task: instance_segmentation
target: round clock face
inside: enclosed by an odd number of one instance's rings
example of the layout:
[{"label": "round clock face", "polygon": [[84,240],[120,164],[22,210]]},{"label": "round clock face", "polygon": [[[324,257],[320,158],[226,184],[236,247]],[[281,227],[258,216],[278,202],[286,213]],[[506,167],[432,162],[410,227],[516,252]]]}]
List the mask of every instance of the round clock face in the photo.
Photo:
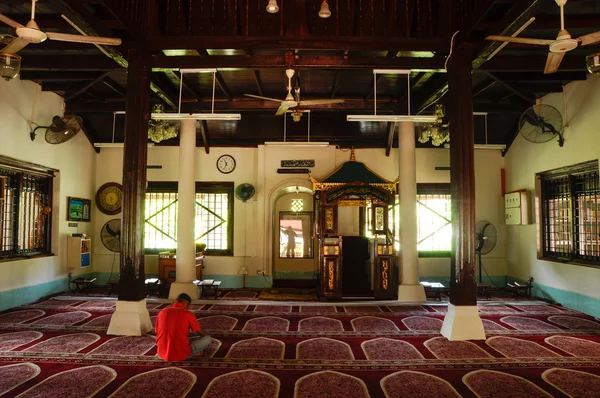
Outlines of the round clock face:
[{"label": "round clock face", "polygon": [[235,169],[236,165],[235,159],[230,155],[222,155],[217,161],[217,167],[219,171],[225,174],[231,173]]},{"label": "round clock face", "polygon": [[121,211],[122,195],[122,186],[117,183],[111,182],[105,184],[97,191],[96,198],[96,204],[100,211],[104,212],[103,213],[111,215],[119,213]]}]

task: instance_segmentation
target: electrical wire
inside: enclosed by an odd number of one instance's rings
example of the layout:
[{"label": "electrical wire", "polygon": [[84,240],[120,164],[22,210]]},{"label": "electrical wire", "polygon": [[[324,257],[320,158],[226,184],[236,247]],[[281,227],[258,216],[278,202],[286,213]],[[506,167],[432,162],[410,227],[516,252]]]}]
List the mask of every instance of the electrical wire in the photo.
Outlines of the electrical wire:
[{"label": "electrical wire", "polygon": [[450,47],[450,51],[448,56],[445,61],[444,67],[447,71],[447,65],[453,53],[454,41],[456,36],[460,31],[461,30],[457,30],[453,35],[451,39]]},{"label": "electrical wire", "polygon": [[481,267],[484,271],[489,280],[494,286],[494,287],[499,288],[499,286],[495,284],[491,277],[488,273],[482,261],[480,259],[480,263]]}]

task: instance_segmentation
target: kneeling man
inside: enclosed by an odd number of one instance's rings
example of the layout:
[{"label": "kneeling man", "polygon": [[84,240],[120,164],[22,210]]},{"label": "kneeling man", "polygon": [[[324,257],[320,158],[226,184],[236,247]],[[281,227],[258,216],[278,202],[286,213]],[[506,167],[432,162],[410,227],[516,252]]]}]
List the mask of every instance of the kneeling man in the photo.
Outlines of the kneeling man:
[{"label": "kneeling man", "polygon": [[[164,309],[158,314],[155,327],[156,335],[157,353],[159,357],[166,361],[182,361],[193,356],[201,356],[204,349],[210,346],[212,339],[204,329],[199,324],[194,314],[187,310],[192,300],[188,294],[182,293],[177,298],[176,302],[172,305]],[[198,334],[203,337],[193,337],[188,340],[188,333],[190,329]]]}]

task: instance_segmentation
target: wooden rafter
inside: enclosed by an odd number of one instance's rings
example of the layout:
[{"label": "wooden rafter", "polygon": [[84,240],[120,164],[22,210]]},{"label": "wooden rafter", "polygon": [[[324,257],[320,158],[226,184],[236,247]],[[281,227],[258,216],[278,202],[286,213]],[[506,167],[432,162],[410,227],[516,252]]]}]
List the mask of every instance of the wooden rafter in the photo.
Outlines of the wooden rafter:
[{"label": "wooden rafter", "polygon": [[264,96],[263,90],[262,88],[262,84],[260,76],[260,71],[256,70],[253,70],[253,74],[254,78],[257,88],[257,90],[260,96]]},{"label": "wooden rafter", "polygon": [[231,93],[223,79],[222,75],[217,71],[215,75],[217,84],[228,99],[231,100],[233,97]]},{"label": "wooden rafter", "polygon": [[386,157],[390,156],[392,145],[393,147],[393,142],[395,134],[397,123],[393,122],[391,122],[388,127],[388,131],[387,144],[385,153]]},{"label": "wooden rafter", "polygon": [[109,72],[105,72],[99,76],[95,79],[85,85],[80,89],[65,98],[65,101],[69,101],[75,98],[103,80],[111,73]]},{"label": "wooden rafter", "polygon": [[209,154],[210,150],[210,148],[208,140],[208,128],[206,120],[199,121],[199,125],[205,151],[206,154]]}]

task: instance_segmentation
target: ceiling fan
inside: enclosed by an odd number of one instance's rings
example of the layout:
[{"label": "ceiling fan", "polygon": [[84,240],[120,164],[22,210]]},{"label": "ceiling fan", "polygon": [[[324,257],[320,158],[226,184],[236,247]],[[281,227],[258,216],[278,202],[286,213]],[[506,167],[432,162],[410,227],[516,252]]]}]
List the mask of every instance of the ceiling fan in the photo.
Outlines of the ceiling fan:
[{"label": "ceiling fan", "polygon": [[41,31],[35,20],[35,4],[37,0],[32,0],[31,19],[25,26],[0,13],[0,20],[15,29],[17,37],[5,47],[0,50],[0,53],[5,53],[14,54],[21,50],[30,43],[41,43],[47,39],[60,41],[86,43],[98,45],[121,45],[121,39],[115,38],[76,35]]},{"label": "ceiling fan", "polygon": [[289,108],[294,108],[299,106],[322,105],[341,103],[343,103],[344,99],[337,99],[309,100],[301,101],[299,97],[300,90],[298,86],[295,90],[295,95],[292,94],[292,85],[291,81],[295,73],[294,69],[290,68],[286,70],[286,75],[288,78],[288,83],[287,87],[288,93],[285,99],[283,100],[249,94],[244,94],[245,96],[269,101],[280,102],[280,105],[275,115],[284,115]]},{"label": "ceiling fan", "polygon": [[600,31],[589,34],[573,39],[568,31],[564,28],[564,7],[568,0],[554,0],[560,8],[561,20],[561,27],[556,40],[552,40],[501,36],[488,36],[485,40],[502,41],[507,42],[540,45],[548,45],[550,50],[545,67],[544,73],[549,74],[557,71],[564,57],[565,53],[578,47],[579,45],[584,46],[594,44],[600,42]]}]

